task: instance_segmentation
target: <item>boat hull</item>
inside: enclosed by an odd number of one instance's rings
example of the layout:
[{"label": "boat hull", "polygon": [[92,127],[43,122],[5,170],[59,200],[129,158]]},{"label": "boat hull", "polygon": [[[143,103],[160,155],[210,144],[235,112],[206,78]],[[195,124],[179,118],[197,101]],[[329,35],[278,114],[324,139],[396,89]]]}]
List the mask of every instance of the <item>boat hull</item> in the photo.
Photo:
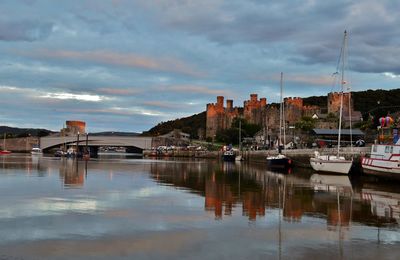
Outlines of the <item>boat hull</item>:
[{"label": "boat hull", "polygon": [[0,155],[6,155],[11,154],[11,151],[3,150],[1,150],[0,153]]},{"label": "boat hull", "polygon": [[235,161],[235,157],[237,156],[233,155],[226,155],[224,154],[222,158],[223,158],[223,161],[228,162],[233,162]]},{"label": "boat hull", "polygon": [[348,174],[352,166],[352,160],[343,160],[337,159],[339,160],[334,160],[315,158],[310,158],[310,163],[312,167],[315,171],[322,172],[326,172],[340,174]]},{"label": "boat hull", "polygon": [[372,175],[393,178],[400,179],[400,162],[397,160],[392,160],[378,159],[363,157],[361,165],[362,165],[363,173],[364,173],[368,175]]},{"label": "boat hull", "polygon": [[288,158],[267,158],[267,166],[272,169],[286,169],[292,167],[292,160]]}]

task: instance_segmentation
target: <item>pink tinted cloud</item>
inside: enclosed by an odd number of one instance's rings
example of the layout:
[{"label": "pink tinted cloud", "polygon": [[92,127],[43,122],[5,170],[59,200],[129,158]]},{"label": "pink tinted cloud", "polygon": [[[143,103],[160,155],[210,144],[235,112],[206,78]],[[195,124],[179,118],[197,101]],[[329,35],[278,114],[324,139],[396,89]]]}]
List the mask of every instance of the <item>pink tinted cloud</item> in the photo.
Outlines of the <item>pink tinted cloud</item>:
[{"label": "pink tinted cloud", "polygon": [[226,96],[230,95],[230,92],[226,90],[218,89],[214,89],[207,87],[203,86],[189,85],[175,85],[171,86],[165,87],[165,90],[183,93],[201,94],[210,95],[222,95]]},{"label": "pink tinted cloud", "polygon": [[176,104],[164,101],[147,101],[140,103],[145,106],[155,107],[171,109],[175,109],[180,107],[182,107]]},{"label": "pink tinted cloud", "polygon": [[100,88],[96,91],[103,94],[119,96],[131,95],[140,93],[142,91],[135,89],[127,89],[107,87],[108,88]]},{"label": "pink tinted cloud", "polygon": [[99,50],[93,51],[82,51],[60,50],[53,50],[44,49],[34,52],[36,54],[28,53],[24,54],[28,56],[42,57],[54,59],[63,59],[94,62],[107,65],[111,65],[135,68],[156,71],[177,73],[195,77],[204,77],[206,74],[196,69],[190,64],[188,64],[181,60],[170,57],[149,57],[134,53],[123,53]]}]

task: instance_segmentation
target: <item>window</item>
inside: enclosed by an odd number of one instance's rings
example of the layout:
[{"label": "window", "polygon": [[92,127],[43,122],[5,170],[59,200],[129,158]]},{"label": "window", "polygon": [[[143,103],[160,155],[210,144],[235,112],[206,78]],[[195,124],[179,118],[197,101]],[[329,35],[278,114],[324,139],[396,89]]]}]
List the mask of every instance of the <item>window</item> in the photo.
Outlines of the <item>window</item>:
[{"label": "window", "polygon": [[393,151],[393,146],[385,146],[385,153],[392,153]]}]

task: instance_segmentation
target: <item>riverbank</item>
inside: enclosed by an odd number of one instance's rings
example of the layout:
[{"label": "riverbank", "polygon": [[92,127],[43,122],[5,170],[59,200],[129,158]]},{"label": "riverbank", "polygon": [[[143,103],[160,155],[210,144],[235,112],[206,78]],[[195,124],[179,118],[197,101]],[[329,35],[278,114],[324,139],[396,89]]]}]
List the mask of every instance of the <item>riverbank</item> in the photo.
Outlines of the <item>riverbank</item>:
[{"label": "riverbank", "polygon": [[[322,149],[300,149],[286,150],[285,154],[293,160],[297,166],[302,167],[310,167],[309,162],[309,158],[314,155],[314,152],[317,151],[321,154],[335,153],[337,150],[334,148],[324,148]],[[170,151],[166,152],[158,157],[173,157],[200,158],[221,159],[223,151],[180,151]],[[258,151],[243,151],[243,157],[246,161],[264,163],[265,159],[268,155],[275,155],[279,153],[275,150],[262,150]],[[341,149],[342,154],[347,157],[353,157],[354,161],[358,161],[363,156],[369,154],[371,147],[346,147]],[[143,157],[155,157],[152,150],[143,150]]]}]

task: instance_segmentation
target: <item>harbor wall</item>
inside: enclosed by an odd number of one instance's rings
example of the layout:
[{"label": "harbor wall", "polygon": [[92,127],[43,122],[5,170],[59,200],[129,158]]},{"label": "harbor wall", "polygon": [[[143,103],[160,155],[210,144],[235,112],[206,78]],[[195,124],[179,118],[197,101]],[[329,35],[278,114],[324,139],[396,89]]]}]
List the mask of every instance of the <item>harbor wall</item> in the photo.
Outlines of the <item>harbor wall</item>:
[{"label": "harbor wall", "polygon": [[[309,161],[310,157],[314,156],[314,152],[317,151],[321,154],[335,154],[338,150],[334,148],[322,148],[320,149],[300,149],[286,150],[285,154],[293,160],[295,165],[301,167],[310,167]],[[169,151],[164,153],[159,157],[183,157],[200,158],[221,159],[223,152],[221,151]],[[262,150],[258,151],[243,151],[242,155],[245,160],[249,162],[266,163],[266,157],[272,155],[276,155],[279,153],[275,150]],[[362,156],[369,154],[371,147],[345,147],[341,149],[341,154],[346,157],[352,157],[356,164]],[[153,152],[149,150],[145,150],[142,154],[146,157],[151,157]]]},{"label": "harbor wall", "polygon": [[[22,138],[11,138],[5,139],[5,149],[14,152],[30,152],[34,146],[38,146],[39,144],[39,138],[37,137],[24,137]],[[4,140],[0,140],[0,147],[4,150],[3,146]]]}]

